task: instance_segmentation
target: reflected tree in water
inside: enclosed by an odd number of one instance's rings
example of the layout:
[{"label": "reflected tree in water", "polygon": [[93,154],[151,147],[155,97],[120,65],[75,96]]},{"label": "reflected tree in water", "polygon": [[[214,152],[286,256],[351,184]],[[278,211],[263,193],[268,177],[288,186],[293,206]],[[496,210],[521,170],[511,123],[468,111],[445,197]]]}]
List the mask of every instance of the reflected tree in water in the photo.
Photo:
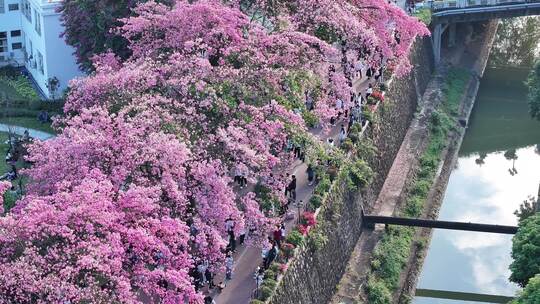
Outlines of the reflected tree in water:
[{"label": "reflected tree in water", "polygon": [[478,158],[476,160],[475,158],[475,163],[480,166],[484,165],[485,163],[485,159],[487,156],[487,154],[485,153],[480,153]]},{"label": "reflected tree in water", "polygon": [[535,59],[538,55],[540,50],[539,46],[540,38],[540,16],[534,16],[532,17],[512,18],[503,20],[499,26],[496,39],[491,52],[490,65],[495,66],[513,66],[530,67],[534,64]]},{"label": "reflected tree in water", "polygon": [[509,173],[513,176],[518,173],[516,169],[515,168],[515,160],[519,159],[518,158],[517,154],[515,149],[510,149],[512,150],[509,150],[504,153],[504,157],[508,160],[512,160],[512,168],[509,169]]}]

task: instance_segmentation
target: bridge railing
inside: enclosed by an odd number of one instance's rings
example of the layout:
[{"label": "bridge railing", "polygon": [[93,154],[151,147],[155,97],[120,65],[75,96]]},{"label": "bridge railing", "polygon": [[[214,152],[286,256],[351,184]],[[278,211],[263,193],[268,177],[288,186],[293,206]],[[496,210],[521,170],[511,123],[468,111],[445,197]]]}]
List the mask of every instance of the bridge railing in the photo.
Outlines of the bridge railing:
[{"label": "bridge railing", "polygon": [[494,6],[514,4],[518,4],[540,2],[537,0],[446,0],[444,1],[428,1],[427,6],[430,7],[434,11],[438,11],[452,9],[457,9],[477,7],[486,6]]}]

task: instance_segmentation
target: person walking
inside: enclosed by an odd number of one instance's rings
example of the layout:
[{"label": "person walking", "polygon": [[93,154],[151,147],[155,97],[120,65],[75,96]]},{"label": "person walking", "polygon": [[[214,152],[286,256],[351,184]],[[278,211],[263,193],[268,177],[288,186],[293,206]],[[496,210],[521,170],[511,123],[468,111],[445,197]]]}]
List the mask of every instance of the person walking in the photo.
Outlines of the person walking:
[{"label": "person walking", "polygon": [[308,184],[310,187],[313,183],[315,175],[315,172],[312,165],[310,164],[309,164],[306,171],[308,178]]},{"label": "person walking", "polygon": [[368,99],[370,95],[371,96],[373,93],[373,87],[371,83],[368,86],[367,90],[366,88],[366,99]]},{"label": "person walking", "polygon": [[[287,186],[285,186],[285,196],[288,197],[290,193],[290,187],[289,189],[290,184],[287,184]],[[290,173],[289,175],[287,172],[286,176],[286,180],[289,180]]]},{"label": "person walking", "polygon": [[343,144],[346,138],[346,132],[343,124],[342,123],[339,135],[339,140],[340,146]]},{"label": "person walking", "polygon": [[274,241],[277,245],[279,248],[281,245],[281,240],[282,242],[281,234],[281,230],[279,225],[277,226],[276,226],[274,231],[273,232],[273,237]]},{"label": "person walking", "polygon": [[229,281],[232,279],[233,273],[234,260],[231,253],[227,253],[225,261],[226,271],[225,281]]},{"label": "person walking", "polygon": [[230,217],[226,219],[225,224],[226,231],[229,237],[229,242],[228,247],[227,245],[229,251],[235,252],[236,248],[236,241],[234,232],[235,224],[235,223],[231,216]]},{"label": "person walking", "polygon": [[272,246],[268,253],[268,255],[265,261],[264,269],[268,269],[277,256],[278,254],[278,250],[275,244],[272,244]]},{"label": "person walking", "polygon": [[296,177],[295,175],[292,175],[292,179],[288,186],[290,195],[293,201],[297,200],[296,199],[296,190],[297,186]]}]

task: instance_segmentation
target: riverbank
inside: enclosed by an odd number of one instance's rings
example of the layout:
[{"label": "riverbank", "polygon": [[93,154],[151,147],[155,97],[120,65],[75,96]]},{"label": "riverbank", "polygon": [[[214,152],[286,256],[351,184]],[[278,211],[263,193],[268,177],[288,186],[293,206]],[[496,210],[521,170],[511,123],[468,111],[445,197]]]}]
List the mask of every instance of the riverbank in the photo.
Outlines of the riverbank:
[{"label": "riverbank", "polygon": [[[433,144],[431,134],[433,130],[432,121],[446,96],[447,75],[451,67],[464,67],[473,75],[472,79],[459,93],[458,99],[465,91],[468,102],[460,99],[461,105],[470,104],[456,109],[455,124],[459,120],[466,120],[474,102],[474,93],[478,88],[478,76],[483,73],[496,29],[497,23],[493,22],[484,26],[480,24],[475,31],[467,28],[461,41],[468,41],[467,45],[461,45],[443,55],[448,61],[434,75],[420,103],[415,120],[411,124],[374,207],[368,210],[370,214],[381,215],[404,215],[412,217],[419,217],[433,212],[421,211],[432,209],[437,201],[435,193],[444,194],[444,186],[436,182],[448,171],[447,155],[452,155],[454,151],[459,150],[458,143],[464,132],[462,128],[455,133],[449,124],[442,128],[441,134]],[[331,303],[374,303],[407,302],[408,294],[413,294],[420,267],[427,248],[422,232],[411,229],[394,229],[388,230],[378,225],[374,231],[364,230],[348,263],[347,270],[340,283]],[[431,182],[423,181],[417,185],[417,175],[420,170],[420,159],[428,159],[436,164],[426,172]],[[417,196],[410,200],[409,193],[426,185],[425,197]],[[439,165],[439,159],[445,159],[444,165]],[[435,182],[436,187],[429,187]],[[407,287],[403,293],[402,286]],[[445,146],[442,152],[438,149]]]},{"label": "riverbank", "polygon": [[[468,122],[475,103],[480,83],[480,79],[484,72],[486,67],[492,45],[496,36],[498,21],[492,21],[485,26],[484,30],[484,34],[480,35],[481,38],[474,42],[469,50],[464,50],[460,56],[457,54],[451,57],[448,63],[451,66],[469,70],[472,76],[467,85],[460,103],[459,116],[459,120],[463,122]],[[424,210],[422,214],[422,218],[433,219],[437,219],[444,197],[451,173],[456,164],[458,156],[465,134],[464,129],[458,129],[449,133],[447,140],[447,147],[443,151],[441,155],[442,162],[433,181],[433,185],[424,206]],[[416,229],[414,241],[415,245],[411,249],[410,259],[407,265],[407,269],[402,276],[401,289],[395,296],[396,303],[409,303],[414,296],[419,277],[425,258],[430,246],[433,229]],[[476,59],[474,54],[478,54]]]}]

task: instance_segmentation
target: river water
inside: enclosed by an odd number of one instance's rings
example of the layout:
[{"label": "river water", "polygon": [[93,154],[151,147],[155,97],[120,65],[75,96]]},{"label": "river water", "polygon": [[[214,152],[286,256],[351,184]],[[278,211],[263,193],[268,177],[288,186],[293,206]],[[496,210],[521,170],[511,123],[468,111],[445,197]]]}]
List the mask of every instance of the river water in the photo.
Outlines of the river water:
[{"label": "river water", "polygon": [[[529,69],[506,68],[488,68],[484,74],[469,125],[459,155],[456,167],[451,174],[439,216],[441,220],[508,225],[517,225],[517,219],[513,213],[528,196],[537,195],[540,179],[540,123],[529,118],[526,100],[527,89],[523,84]],[[514,296],[519,287],[508,281],[512,235],[442,230],[435,229],[418,284],[419,289],[439,290],[507,296]],[[448,304],[479,303],[468,301],[415,297],[413,304]]]}]

